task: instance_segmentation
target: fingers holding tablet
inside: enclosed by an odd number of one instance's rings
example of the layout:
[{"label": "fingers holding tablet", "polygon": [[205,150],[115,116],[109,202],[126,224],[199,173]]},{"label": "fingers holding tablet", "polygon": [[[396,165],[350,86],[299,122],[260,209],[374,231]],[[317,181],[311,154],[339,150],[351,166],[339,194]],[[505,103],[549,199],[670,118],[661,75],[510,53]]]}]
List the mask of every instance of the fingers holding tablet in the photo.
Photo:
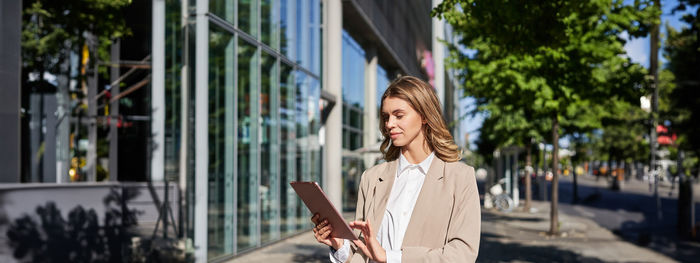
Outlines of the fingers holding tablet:
[{"label": "fingers holding tablet", "polygon": [[343,242],[343,238],[332,238],[331,234],[333,230],[332,226],[329,223],[327,219],[321,219],[317,212],[310,220],[316,225],[312,230],[314,236],[318,242],[332,247],[337,250],[342,246]]}]

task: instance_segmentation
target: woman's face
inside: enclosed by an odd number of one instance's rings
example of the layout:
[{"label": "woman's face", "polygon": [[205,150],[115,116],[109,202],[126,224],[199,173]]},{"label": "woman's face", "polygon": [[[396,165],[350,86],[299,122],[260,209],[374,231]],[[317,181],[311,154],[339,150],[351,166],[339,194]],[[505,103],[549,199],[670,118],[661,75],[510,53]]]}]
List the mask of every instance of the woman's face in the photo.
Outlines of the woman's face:
[{"label": "woman's face", "polygon": [[390,97],[384,98],[382,109],[382,114],[386,129],[388,132],[394,146],[399,147],[409,146],[413,144],[420,146],[424,140],[422,129],[422,125],[425,123],[419,113],[410,106],[407,102],[402,99]]}]

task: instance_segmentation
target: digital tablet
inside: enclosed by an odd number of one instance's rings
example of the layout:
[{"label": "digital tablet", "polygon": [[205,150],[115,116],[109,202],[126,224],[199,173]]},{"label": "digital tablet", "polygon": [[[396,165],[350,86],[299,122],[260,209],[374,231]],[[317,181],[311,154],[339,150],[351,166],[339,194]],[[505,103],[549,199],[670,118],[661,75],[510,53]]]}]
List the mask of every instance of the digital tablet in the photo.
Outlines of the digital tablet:
[{"label": "digital tablet", "polygon": [[290,184],[297,194],[302,200],[310,211],[312,215],[319,213],[320,219],[324,218],[328,220],[333,229],[331,236],[337,238],[341,238],[351,240],[356,240],[357,238],[352,231],[348,224],[343,218],[342,216],[329,200],[326,195],[316,182],[291,182]]}]

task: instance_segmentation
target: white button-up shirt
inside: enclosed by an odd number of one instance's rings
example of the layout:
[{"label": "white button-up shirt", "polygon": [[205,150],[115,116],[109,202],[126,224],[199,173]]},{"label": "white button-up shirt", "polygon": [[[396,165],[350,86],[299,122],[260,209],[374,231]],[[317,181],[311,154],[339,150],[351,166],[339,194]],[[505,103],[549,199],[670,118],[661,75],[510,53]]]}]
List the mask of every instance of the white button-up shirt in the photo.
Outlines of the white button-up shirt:
[{"label": "white button-up shirt", "polygon": [[[379,242],[386,251],[387,255],[387,262],[401,262],[401,248],[404,236],[416,202],[428,171],[434,157],[434,151],[424,160],[418,164],[412,164],[401,154],[399,158],[397,172],[388,201],[386,208],[377,236]],[[337,263],[346,261],[349,255],[350,245],[349,241],[345,240],[342,248],[336,251],[331,251],[330,256],[331,262]]]}]

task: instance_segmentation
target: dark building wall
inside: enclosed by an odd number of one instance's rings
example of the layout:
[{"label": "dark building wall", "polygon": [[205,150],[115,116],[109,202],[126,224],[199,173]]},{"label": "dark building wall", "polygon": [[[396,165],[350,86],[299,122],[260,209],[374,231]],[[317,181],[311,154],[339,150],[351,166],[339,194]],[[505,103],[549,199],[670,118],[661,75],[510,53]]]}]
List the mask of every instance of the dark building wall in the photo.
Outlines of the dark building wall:
[{"label": "dark building wall", "polygon": [[[119,108],[119,115],[123,121],[123,125],[117,128],[118,144],[117,154],[118,166],[118,181],[147,181],[150,173],[150,155],[155,148],[164,146],[154,144],[151,140],[151,85],[150,83],[130,93],[122,99]],[[119,61],[141,61],[151,55],[152,11],[152,1],[135,1],[124,9],[124,18],[132,34],[127,36],[120,40]],[[119,92],[124,92],[133,86],[149,78],[152,69],[139,69],[124,80]],[[123,74],[132,68],[123,67],[119,69]],[[122,102],[126,100],[131,102],[127,104]]]},{"label": "dark building wall", "polygon": [[0,32],[2,32],[0,39],[0,79],[3,83],[0,83],[0,122],[4,126],[0,131],[0,167],[2,167],[2,171],[0,171],[0,183],[15,182],[19,182],[20,166],[20,118],[20,44],[21,20],[21,5],[22,1],[4,0],[0,2]]},{"label": "dark building wall", "polygon": [[343,27],[362,45],[371,45],[376,47],[379,59],[389,71],[399,70],[408,74],[425,77],[420,64],[422,50],[431,50],[431,33],[432,27],[430,14],[431,6],[431,1],[409,0],[388,0],[384,1],[366,0],[343,0]]}]

